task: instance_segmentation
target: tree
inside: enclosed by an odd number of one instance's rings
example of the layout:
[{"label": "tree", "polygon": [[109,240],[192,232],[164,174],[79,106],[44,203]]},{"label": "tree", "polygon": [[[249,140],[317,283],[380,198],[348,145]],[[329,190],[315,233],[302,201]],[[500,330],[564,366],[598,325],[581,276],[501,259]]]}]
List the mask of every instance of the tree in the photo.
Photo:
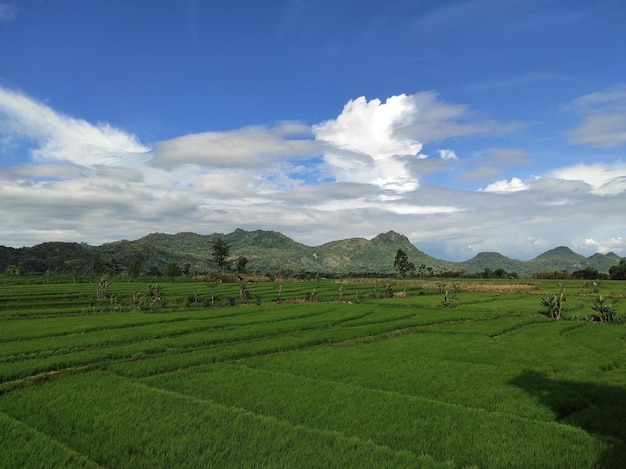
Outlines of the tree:
[{"label": "tree", "polygon": [[241,274],[245,274],[246,272],[246,266],[248,262],[248,259],[244,256],[239,256],[237,260],[236,265],[236,269],[237,273]]},{"label": "tree", "polygon": [[221,271],[223,271],[224,267],[227,263],[227,260],[230,253],[230,245],[222,238],[218,238],[213,244],[212,249],[212,253],[214,261],[219,265]]},{"label": "tree", "polygon": [[614,280],[626,280],[626,259],[621,259],[618,265],[612,266],[609,270],[610,278]]},{"label": "tree", "polygon": [[585,279],[589,280],[594,279],[598,279],[599,275],[599,273],[597,270],[590,266],[589,266],[584,269],[575,271],[572,273],[572,277],[576,279]]},{"label": "tree", "polygon": [[173,262],[174,263],[169,263],[167,267],[166,274],[170,279],[171,283],[175,282],[174,281],[174,277],[180,276],[182,273],[182,271],[180,267],[177,263]]},{"label": "tree", "polygon": [[497,278],[505,278],[507,275],[507,271],[501,268],[497,268],[493,273]]},{"label": "tree", "polygon": [[413,263],[409,262],[407,254],[401,249],[398,249],[395,258],[394,263],[394,267],[399,273],[402,278],[407,272],[412,272],[416,270]]}]

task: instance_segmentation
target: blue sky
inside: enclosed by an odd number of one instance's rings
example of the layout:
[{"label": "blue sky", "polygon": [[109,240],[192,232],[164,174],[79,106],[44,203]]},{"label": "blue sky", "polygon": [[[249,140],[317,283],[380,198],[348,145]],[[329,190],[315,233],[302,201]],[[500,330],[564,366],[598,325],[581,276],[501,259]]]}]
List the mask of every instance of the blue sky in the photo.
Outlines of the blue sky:
[{"label": "blue sky", "polygon": [[230,232],[236,228],[276,230],[310,246],[348,237],[370,237],[393,228],[429,254],[453,260],[467,259],[482,251],[495,251],[525,260],[561,244],[586,255],[612,251],[626,257],[626,4],[621,0],[594,1],[254,1],[158,1],[0,0],[0,245],[21,246],[54,240],[95,243],[138,238],[151,232]]}]

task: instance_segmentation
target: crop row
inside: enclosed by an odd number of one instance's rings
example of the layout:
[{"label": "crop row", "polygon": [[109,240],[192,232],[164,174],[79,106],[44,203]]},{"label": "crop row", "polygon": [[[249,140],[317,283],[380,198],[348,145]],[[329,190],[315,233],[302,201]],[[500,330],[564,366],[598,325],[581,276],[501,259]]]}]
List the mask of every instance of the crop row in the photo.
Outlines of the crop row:
[{"label": "crop row", "polygon": [[[479,461],[489,461],[492,467],[521,467],[527,464],[527,455],[530,450],[538,454],[533,463],[538,467],[553,467],[565,464],[571,467],[590,467],[608,447],[579,429],[498,412],[489,412],[461,405],[454,405],[422,397],[332,381],[309,378],[296,375],[252,369],[239,365],[217,364],[145,379],[145,383],[160,389],[165,389],[205,401],[238,407],[294,424],[368,440],[397,451],[407,451],[413,454],[428,454],[441,461],[452,458],[456,466],[469,466]],[[562,441],[568,441],[571,446],[563,446]]]},{"label": "crop row", "polygon": [[0,396],[0,409],[38,431],[71,448],[98,464],[109,467],[128,468],[178,467],[185,468],[210,467],[357,467],[443,467],[430,457],[392,449],[358,437],[349,437],[337,432],[320,430],[248,411],[235,406],[229,406],[152,388],[120,378],[106,372],[93,372],[51,381],[47,384]]}]

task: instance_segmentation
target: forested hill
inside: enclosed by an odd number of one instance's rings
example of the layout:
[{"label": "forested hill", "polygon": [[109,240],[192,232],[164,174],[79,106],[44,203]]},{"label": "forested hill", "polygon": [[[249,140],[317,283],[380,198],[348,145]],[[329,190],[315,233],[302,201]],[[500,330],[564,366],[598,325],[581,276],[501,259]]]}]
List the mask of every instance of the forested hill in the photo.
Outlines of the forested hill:
[{"label": "forested hill", "polygon": [[486,270],[513,272],[523,275],[539,271],[573,271],[589,268],[605,273],[622,259],[613,253],[585,257],[565,247],[558,247],[528,261],[513,260],[498,253],[481,253],[465,262],[450,262],[435,258],[419,250],[404,236],[393,231],[380,234],[372,239],[354,238],[331,242],[314,247],[301,244],[278,232],[257,230],[249,231],[238,229],[231,233],[204,235],[186,232],[175,234],[154,233],[133,241],[124,240],[93,247],[83,243],[47,242],[32,247],[14,248],[0,246],[0,272],[38,273],[51,272],[65,273],[106,272],[125,272],[132,265],[139,265],[144,272],[150,270],[164,272],[168,264],[189,265],[190,272],[214,271],[219,267],[212,261],[212,246],[216,240],[223,239],[230,247],[229,261],[234,264],[239,257],[247,258],[247,271],[261,273],[282,271],[336,273],[394,273],[394,260],[398,249],[402,249],[416,268],[416,274],[427,275],[448,271],[482,272]]}]

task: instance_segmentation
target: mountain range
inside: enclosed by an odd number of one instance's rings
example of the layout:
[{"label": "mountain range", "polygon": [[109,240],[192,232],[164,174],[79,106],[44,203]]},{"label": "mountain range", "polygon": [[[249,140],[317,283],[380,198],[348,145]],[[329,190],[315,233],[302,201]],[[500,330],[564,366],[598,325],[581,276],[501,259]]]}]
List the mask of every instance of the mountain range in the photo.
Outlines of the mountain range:
[{"label": "mountain range", "polygon": [[212,247],[215,240],[222,239],[230,246],[229,261],[235,262],[240,256],[248,259],[247,270],[251,272],[273,272],[284,270],[332,273],[394,273],[394,260],[398,249],[402,249],[420,272],[463,271],[473,273],[499,269],[524,275],[539,271],[566,270],[570,272],[590,267],[600,272],[607,272],[611,266],[618,264],[621,259],[616,253],[598,254],[586,257],[566,247],[556,247],[528,261],[516,260],[494,252],[483,252],[466,261],[452,262],[435,258],[421,251],[411,243],[407,237],[392,231],[382,233],[371,239],[353,238],[330,242],[314,247],[301,244],[278,232],[261,230],[251,231],[238,229],[231,233],[204,235],[187,232],[175,234],[154,233],[133,241],[123,240],[92,247],[84,243],[48,242],[31,247],[15,248],[0,246],[0,272],[18,268],[23,273],[63,272],[68,273],[87,268],[95,260],[115,270],[124,271],[132,262],[139,262],[144,270],[155,268],[164,271],[169,263],[189,264],[191,273],[218,269],[212,258]]}]

